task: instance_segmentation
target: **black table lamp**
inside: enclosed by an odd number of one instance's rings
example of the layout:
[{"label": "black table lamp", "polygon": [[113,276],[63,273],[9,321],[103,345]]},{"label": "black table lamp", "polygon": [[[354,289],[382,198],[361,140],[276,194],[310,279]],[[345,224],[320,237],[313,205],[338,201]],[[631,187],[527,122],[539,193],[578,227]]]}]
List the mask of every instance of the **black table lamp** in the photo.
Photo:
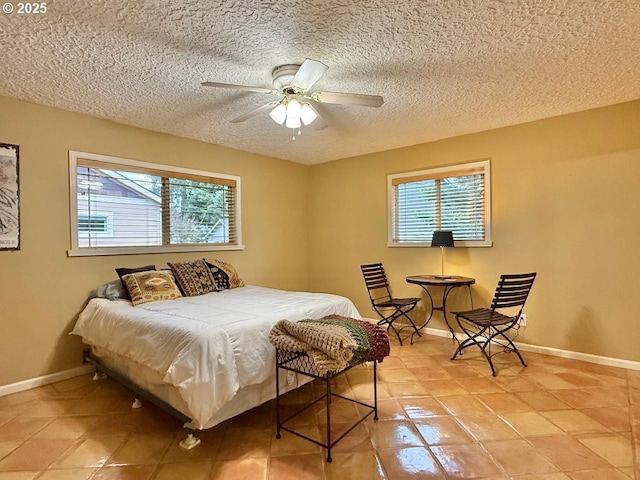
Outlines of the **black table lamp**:
[{"label": "black table lamp", "polygon": [[454,247],[453,231],[441,231],[435,230],[433,234],[431,245],[433,247],[437,246],[441,248],[441,277],[445,278],[444,273],[444,247]]}]

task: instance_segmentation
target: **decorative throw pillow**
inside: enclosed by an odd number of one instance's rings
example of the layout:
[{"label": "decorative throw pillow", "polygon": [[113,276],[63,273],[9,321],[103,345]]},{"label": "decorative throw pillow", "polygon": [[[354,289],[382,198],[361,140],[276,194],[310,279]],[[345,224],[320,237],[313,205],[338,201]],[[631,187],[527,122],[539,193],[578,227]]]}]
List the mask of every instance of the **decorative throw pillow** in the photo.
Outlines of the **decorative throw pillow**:
[{"label": "decorative throw pillow", "polygon": [[195,296],[216,291],[216,286],[211,271],[203,260],[197,260],[189,262],[180,262],[168,263],[181,289],[185,296]]},{"label": "decorative throw pillow", "polygon": [[124,275],[122,281],[127,289],[131,298],[133,306],[163,300],[172,300],[182,296],[174,281],[173,276],[170,272],[158,271],[146,271]]},{"label": "decorative throw pillow", "polygon": [[[115,270],[119,277],[121,282],[124,275],[146,271],[154,270],[156,269],[155,265],[146,265],[148,266],[136,267],[132,268],[126,267],[116,268]],[[130,299],[130,296],[124,287],[125,292],[124,299]]]},{"label": "decorative throw pillow", "polygon": [[214,259],[204,259],[212,274],[216,285],[219,290],[236,288],[245,286],[244,281],[240,278],[235,269],[232,265],[223,261]]}]

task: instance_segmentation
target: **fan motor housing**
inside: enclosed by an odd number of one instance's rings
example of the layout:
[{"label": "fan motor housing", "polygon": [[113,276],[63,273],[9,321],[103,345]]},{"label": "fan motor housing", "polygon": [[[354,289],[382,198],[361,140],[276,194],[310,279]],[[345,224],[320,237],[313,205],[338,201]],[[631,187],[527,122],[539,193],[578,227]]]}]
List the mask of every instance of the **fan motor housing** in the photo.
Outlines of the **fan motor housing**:
[{"label": "fan motor housing", "polygon": [[298,64],[287,64],[275,67],[272,72],[273,85],[276,90],[282,93],[295,93],[291,87],[291,83],[294,77],[301,66]]}]

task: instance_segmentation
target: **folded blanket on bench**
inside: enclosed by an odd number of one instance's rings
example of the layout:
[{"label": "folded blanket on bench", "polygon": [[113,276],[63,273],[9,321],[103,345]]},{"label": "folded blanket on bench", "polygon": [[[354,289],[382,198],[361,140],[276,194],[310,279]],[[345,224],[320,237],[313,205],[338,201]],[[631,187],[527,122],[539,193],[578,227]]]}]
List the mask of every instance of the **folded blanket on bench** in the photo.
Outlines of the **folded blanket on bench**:
[{"label": "folded blanket on bench", "polygon": [[279,321],[270,332],[270,342],[278,349],[293,352],[304,352],[310,357],[321,375],[331,372],[341,371],[350,365],[354,365],[368,361],[382,361],[390,352],[389,340],[385,330],[377,325],[364,321],[335,315],[316,319],[308,319],[295,322],[284,320]]}]

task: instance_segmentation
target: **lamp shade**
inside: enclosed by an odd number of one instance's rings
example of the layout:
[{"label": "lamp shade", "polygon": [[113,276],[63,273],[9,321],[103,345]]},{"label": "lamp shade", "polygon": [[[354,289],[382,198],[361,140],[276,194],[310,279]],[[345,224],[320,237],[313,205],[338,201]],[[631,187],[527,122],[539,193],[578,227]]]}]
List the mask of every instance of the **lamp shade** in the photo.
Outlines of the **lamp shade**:
[{"label": "lamp shade", "polygon": [[313,108],[307,103],[303,103],[301,109],[301,120],[304,125],[310,125],[317,117],[317,115]]},{"label": "lamp shade", "polygon": [[431,246],[446,247],[454,247],[453,231],[437,231],[437,230],[433,232],[433,236]]},{"label": "lamp shade", "polygon": [[280,102],[270,113],[271,118],[277,123],[281,125],[283,124],[286,118],[286,115],[287,111],[285,105],[281,104]]}]

